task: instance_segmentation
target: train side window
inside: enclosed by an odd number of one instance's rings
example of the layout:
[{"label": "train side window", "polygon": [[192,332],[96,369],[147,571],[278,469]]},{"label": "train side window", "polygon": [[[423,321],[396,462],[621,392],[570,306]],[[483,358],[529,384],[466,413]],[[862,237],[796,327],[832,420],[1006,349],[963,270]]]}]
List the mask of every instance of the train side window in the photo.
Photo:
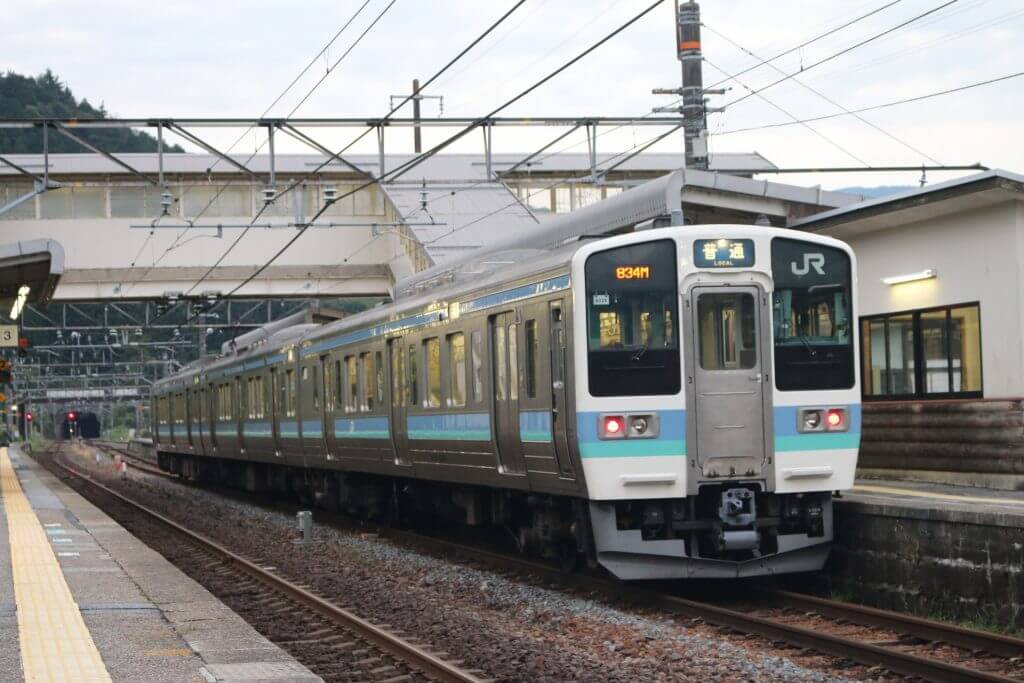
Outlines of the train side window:
[{"label": "train side window", "polygon": [[435,338],[424,340],[424,347],[426,370],[426,406],[433,408],[441,407],[441,373],[440,340]]},{"label": "train side window", "polygon": [[334,364],[334,375],[333,392],[334,396],[333,403],[336,410],[339,408],[344,408],[344,403],[343,399],[344,395],[343,390],[343,373],[341,360],[336,360]]},{"label": "train side window", "polygon": [[518,342],[517,335],[518,325],[514,323],[509,325],[508,330],[509,366],[509,400],[518,400],[519,371],[518,350]]},{"label": "train side window", "polygon": [[319,412],[320,406],[320,385],[318,379],[318,370],[317,366],[312,366],[311,370],[312,382],[312,391],[313,409]]},{"label": "train side window", "polygon": [[471,355],[472,367],[473,401],[478,404],[483,399],[483,359],[482,334],[478,331],[471,332]]},{"label": "train side window", "polygon": [[449,379],[451,406],[462,407],[466,405],[466,378],[464,333],[459,332],[448,336]]},{"label": "train side window", "polygon": [[408,395],[409,401],[408,405],[413,406],[418,405],[418,371],[415,345],[409,344],[408,349],[407,378],[408,378],[409,393]]},{"label": "train side window", "polygon": [[529,398],[535,398],[537,394],[537,365],[539,346],[539,341],[537,330],[536,320],[526,320],[524,329],[525,335],[525,385],[526,393]]},{"label": "train side window", "polygon": [[396,408],[400,407],[404,403],[403,389],[404,385],[403,358],[401,346],[397,343],[392,343],[390,347],[391,373],[391,378],[392,406]]},{"label": "train side window", "polygon": [[507,373],[507,365],[505,361],[506,355],[506,331],[505,327],[499,324],[494,329],[495,388],[494,388],[495,398],[500,401],[504,401],[506,397]]},{"label": "train side window", "polygon": [[286,386],[285,390],[286,404],[285,412],[288,417],[294,417],[296,405],[296,379],[294,370],[290,369],[286,371]]},{"label": "train side window", "polygon": [[385,372],[383,358],[383,353],[377,350],[374,355],[375,357],[375,375],[376,397],[377,403],[379,407],[384,405],[385,384]]},{"label": "train side window", "polygon": [[326,357],[321,360],[323,371],[323,380],[324,402],[326,412],[332,412],[334,409],[332,390],[333,385],[332,370],[332,366]]},{"label": "train side window", "polygon": [[375,408],[376,402],[376,384],[373,353],[365,352],[360,355],[360,364],[362,372],[363,397],[362,404],[362,411],[371,411]]},{"label": "train side window", "polygon": [[347,356],[345,360],[348,390],[346,396],[346,411],[355,413],[358,409],[358,380],[357,361],[356,356]]}]

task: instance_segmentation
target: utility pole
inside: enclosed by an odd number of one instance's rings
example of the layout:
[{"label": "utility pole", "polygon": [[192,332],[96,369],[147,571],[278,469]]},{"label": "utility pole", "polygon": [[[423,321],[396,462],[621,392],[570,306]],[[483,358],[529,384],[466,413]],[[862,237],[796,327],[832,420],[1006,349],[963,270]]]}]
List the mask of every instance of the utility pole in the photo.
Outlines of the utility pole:
[{"label": "utility pole", "polygon": [[684,117],[685,151],[685,168],[708,169],[707,122],[707,113],[723,109],[707,109],[705,95],[725,93],[725,89],[707,90],[703,89],[700,9],[699,5],[691,0],[681,5],[676,1],[676,40],[677,56],[681,64],[681,87],[672,89],[661,88],[652,90],[653,94],[675,95],[681,98],[681,107],[659,107],[652,110],[656,112],[676,111]]},{"label": "utility pole", "polygon": [[414,133],[414,151],[418,154],[422,152],[422,147],[421,128],[420,124],[421,118],[421,101],[425,99],[437,99],[439,102],[439,116],[443,116],[443,96],[437,95],[424,95],[420,94],[420,84],[418,78],[412,81],[412,95],[391,95],[389,102],[389,109],[394,109],[395,105],[395,100],[404,100],[411,97],[413,105]]}]

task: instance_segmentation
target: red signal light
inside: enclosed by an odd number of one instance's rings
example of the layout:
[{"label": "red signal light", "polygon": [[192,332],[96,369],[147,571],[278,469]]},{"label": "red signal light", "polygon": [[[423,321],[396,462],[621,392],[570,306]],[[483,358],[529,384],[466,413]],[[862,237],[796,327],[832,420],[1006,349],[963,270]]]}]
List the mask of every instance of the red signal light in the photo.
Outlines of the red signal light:
[{"label": "red signal light", "polygon": [[33,415],[31,412],[27,412],[25,416],[25,419],[30,423],[33,419]]},{"label": "red signal light", "polygon": [[75,421],[77,416],[75,412],[71,411],[67,413],[67,419],[70,421]]},{"label": "red signal light", "polygon": [[602,431],[606,437],[611,438],[619,437],[623,435],[625,430],[625,419],[621,416],[605,416],[602,427],[603,427]]}]

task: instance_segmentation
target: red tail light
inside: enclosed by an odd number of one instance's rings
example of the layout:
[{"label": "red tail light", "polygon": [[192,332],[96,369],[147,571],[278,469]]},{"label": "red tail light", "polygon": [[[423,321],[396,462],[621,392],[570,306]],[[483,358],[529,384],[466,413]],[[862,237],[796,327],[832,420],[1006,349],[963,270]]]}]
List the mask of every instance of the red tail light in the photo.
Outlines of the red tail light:
[{"label": "red tail light", "polygon": [[607,415],[602,418],[600,429],[600,436],[603,438],[621,438],[625,436],[626,425],[624,416],[618,415]]},{"label": "red tail light", "polygon": [[846,419],[846,411],[842,409],[828,409],[826,416],[826,422],[828,430],[840,430],[845,427]]}]

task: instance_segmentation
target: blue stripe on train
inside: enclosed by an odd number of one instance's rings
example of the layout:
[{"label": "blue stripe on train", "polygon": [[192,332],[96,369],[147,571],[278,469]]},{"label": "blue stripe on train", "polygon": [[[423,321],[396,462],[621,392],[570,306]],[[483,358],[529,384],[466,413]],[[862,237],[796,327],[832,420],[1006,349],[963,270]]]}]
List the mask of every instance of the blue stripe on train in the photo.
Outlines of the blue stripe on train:
[{"label": "blue stripe on train", "polygon": [[342,439],[387,439],[390,435],[388,417],[370,417],[366,418],[336,419],[334,423],[334,437]]},{"label": "blue stripe on train", "polygon": [[536,443],[552,443],[552,432],[551,411],[520,411],[519,422],[520,440],[525,443],[529,442]]}]

